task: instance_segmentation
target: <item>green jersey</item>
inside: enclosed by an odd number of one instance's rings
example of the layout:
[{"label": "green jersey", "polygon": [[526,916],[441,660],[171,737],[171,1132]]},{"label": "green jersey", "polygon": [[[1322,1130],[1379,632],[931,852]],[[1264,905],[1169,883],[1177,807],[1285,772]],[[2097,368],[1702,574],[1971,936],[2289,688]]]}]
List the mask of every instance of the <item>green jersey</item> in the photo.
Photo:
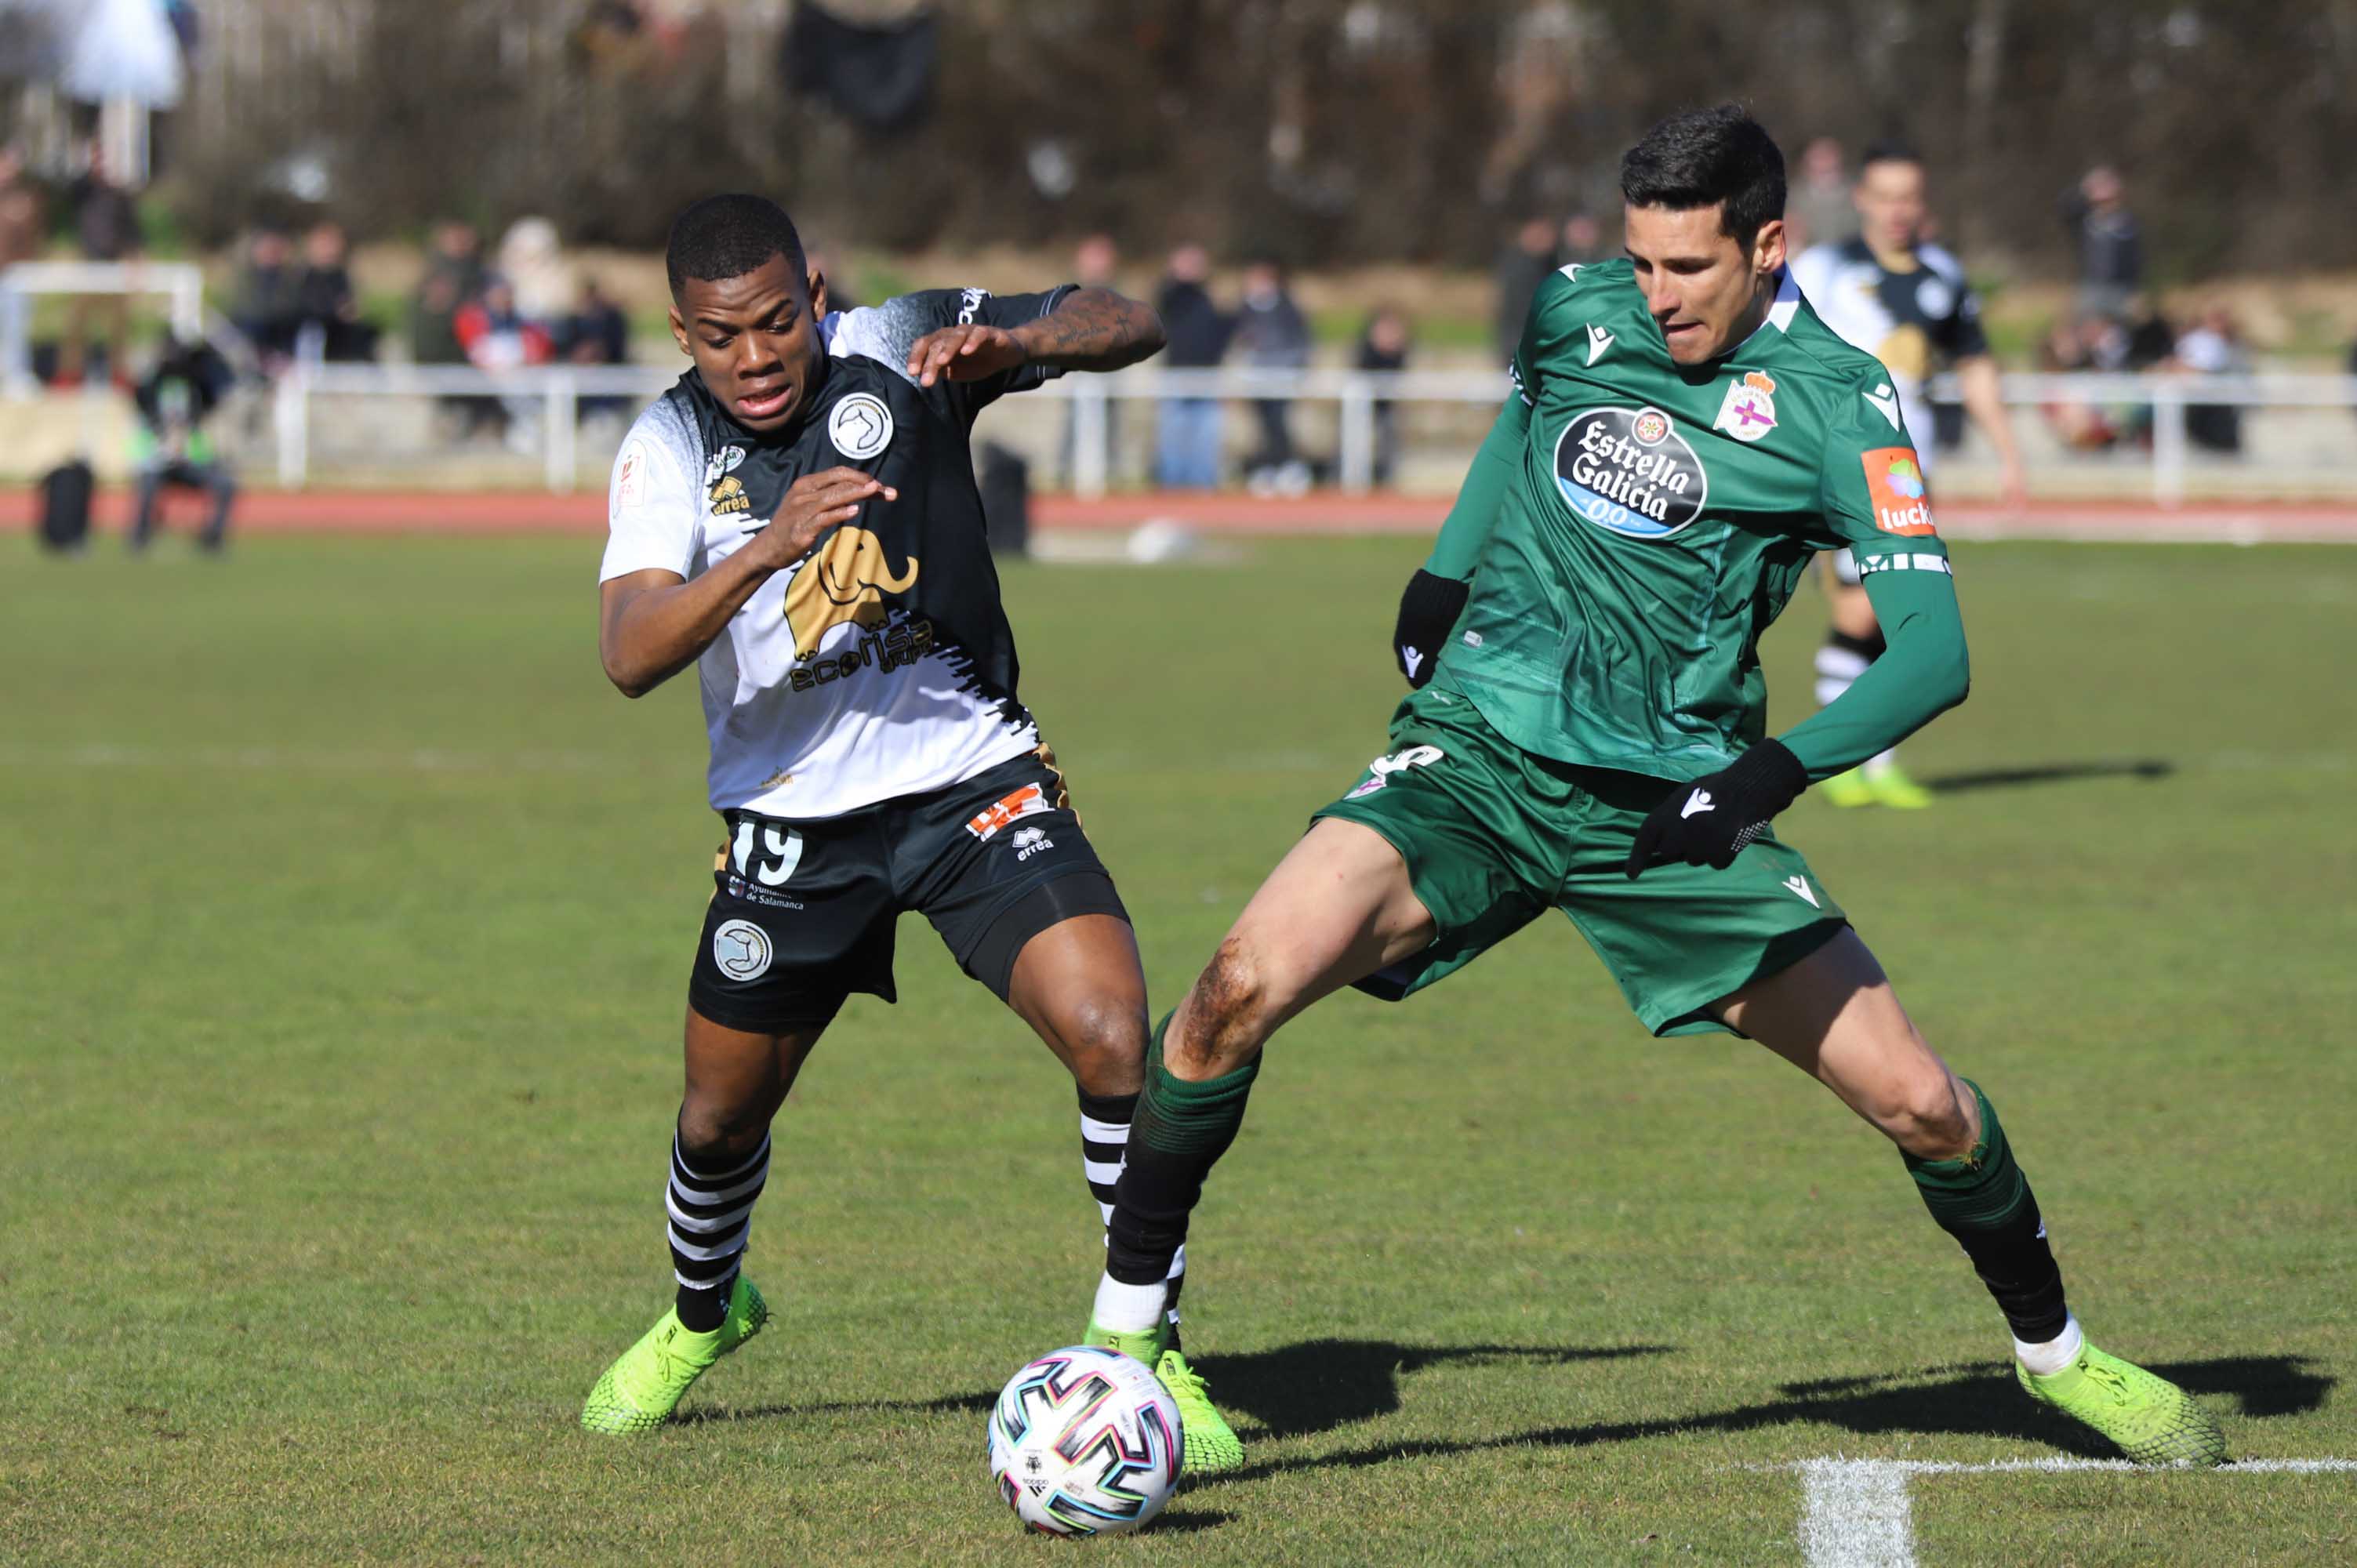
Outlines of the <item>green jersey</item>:
[{"label": "green jersey", "polygon": [[[1817,551],[1852,547],[1872,590],[1903,574],[1937,591],[1954,622],[1946,548],[1935,535],[1920,464],[1884,368],[1825,328],[1787,275],[1762,326],[1730,354],[1703,366],[1676,366],[1625,261],[1564,268],[1539,289],[1514,361],[1515,388],[1437,546],[1431,571],[1471,581],[1469,606],[1438,659],[1432,683],[1469,700],[1493,727],[1527,752],[1568,763],[1682,779],[1722,767],[1763,735],[1766,694],[1757,648]],[[1828,730],[1804,762],[1818,778],[1867,756],[1961,696],[1961,630],[1953,645],[1957,687],[1930,707],[1836,736]],[[1864,682],[1850,728],[1874,705],[1874,691]]]}]

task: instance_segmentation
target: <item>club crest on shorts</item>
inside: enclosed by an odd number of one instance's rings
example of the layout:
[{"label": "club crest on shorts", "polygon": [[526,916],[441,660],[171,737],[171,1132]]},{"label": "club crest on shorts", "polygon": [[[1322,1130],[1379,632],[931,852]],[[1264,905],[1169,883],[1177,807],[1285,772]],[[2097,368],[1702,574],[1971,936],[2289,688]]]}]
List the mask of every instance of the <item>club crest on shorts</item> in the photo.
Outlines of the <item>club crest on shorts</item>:
[{"label": "club crest on shorts", "polygon": [[828,422],[828,438],[843,456],[856,461],[869,458],[883,451],[894,435],[894,422],[884,402],[871,393],[858,392],[841,400],[831,412]]},{"label": "club crest on shorts", "polygon": [[714,931],[713,956],[716,969],[728,979],[741,983],[757,979],[770,968],[774,955],[770,938],[761,927],[742,918],[726,920]]}]

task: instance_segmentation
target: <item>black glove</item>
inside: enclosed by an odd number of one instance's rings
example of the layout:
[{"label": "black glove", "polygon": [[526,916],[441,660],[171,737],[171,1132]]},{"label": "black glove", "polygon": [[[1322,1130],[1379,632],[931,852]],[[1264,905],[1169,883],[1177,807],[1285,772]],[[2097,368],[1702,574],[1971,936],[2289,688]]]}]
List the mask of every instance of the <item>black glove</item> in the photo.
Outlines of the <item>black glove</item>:
[{"label": "black glove", "polygon": [[1680,786],[1648,814],[1637,832],[1624,872],[1632,880],[1650,865],[1667,863],[1727,868],[1741,850],[1765,832],[1771,819],[1791,804],[1807,786],[1806,771],[1796,757],[1779,741],[1764,738],[1725,768]]},{"label": "black glove", "polygon": [[1394,662],[1413,688],[1421,688],[1430,680],[1438,654],[1470,597],[1469,583],[1445,578],[1421,569],[1415,572],[1402,596],[1394,639]]}]

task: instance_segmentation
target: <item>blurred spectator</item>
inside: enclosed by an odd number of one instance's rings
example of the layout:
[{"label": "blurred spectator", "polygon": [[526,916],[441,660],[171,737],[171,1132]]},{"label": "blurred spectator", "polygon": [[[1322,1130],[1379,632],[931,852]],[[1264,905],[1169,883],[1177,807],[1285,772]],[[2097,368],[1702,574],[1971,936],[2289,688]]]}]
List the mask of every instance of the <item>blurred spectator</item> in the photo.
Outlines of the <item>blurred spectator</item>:
[{"label": "blurred spectator", "polygon": [[[547,329],[521,314],[513,286],[502,274],[489,275],[479,298],[459,309],[454,324],[456,334],[473,365],[494,373],[548,362],[554,355],[554,342]],[[499,400],[510,446],[527,450],[537,439],[536,424],[542,402],[533,396],[508,396]]]},{"label": "blurred spectator", "polygon": [[[2212,304],[2202,312],[2193,326],[2177,339],[2174,359],[2184,370],[2201,376],[2245,375],[2251,371],[2251,362],[2233,312],[2222,304]],[[2241,449],[2240,408],[2233,404],[2196,403],[2187,407],[2187,434],[2192,442],[2209,451],[2237,454]]]},{"label": "blurred spectator", "polygon": [[293,243],[285,231],[264,227],[250,233],[230,314],[232,323],[253,343],[266,370],[274,372],[293,354],[301,316],[302,274],[296,263]]},{"label": "blurred spectator", "polygon": [[[1244,274],[1243,297],[1233,339],[1244,365],[1257,370],[1291,371],[1308,366],[1311,340],[1308,324],[1291,295],[1282,268],[1273,261],[1251,263]],[[1254,400],[1254,411],[1259,424],[1259,443],[1245,463],[1247,480],[1256,490],[1297,494],[1308,489],[1310,472],[1296,453],[1289,429],[1290,397],[1264,397]]]},{"label": "blurred spectator", "polygon": [[457,338],[454,322],[458,311],[479,294],[484,275],[479,235],[470,224],[447,220],[435,225],[427,266],[411,306],[409,324],[413,358],[420,364],[466,363],[467,352]]},{"label": "blurred spectator", "polygon": [[1795,256],[1817,244],[1843,244],[1857,236],[1858,223],[1844,148],[1837,139],[1823,135],[1809,142],[1802,152],[1796,177],[1788,194],[1785,215],[1787,252]]},{"label": "blurred spectator", "polygon": [[[608,366],[627,363],[630,357],[630,323],[624,311],[605,293],[596,276],[583,274],[575,307],[555,336],[555,352],[569,363],[586,366]],[[632,400],[608,394],[582,397],[578,405],[583,418],[613,416],[625,411]]]},{"label": "blurred spectator", "polygon": [[[2037,362],[2041,372],[2062,374],[2097,370],[2096,349],[2107,331],[2116,331],[2098,318],[2079,319],[2058,319],[2040,346]],[[2054,436],[2069,450],[2100,451],[2114,445],[2119,435],[2104,411],[2075,399],[2057,399],[2042,403],[2040,411]]]},{"label": "blurred spectator", "polygon": [[[44,237],[44,212],[39,192],[24,176],[22,158],[14,147],[0,146],[0,269],[40,256]],[[30,323],[22,317],[23,295],[0,290],[0,344],[25,344]],[[0,364],[0,374],[15,374],[13,366]]]},{"label": "blurred spectator", "polygon": [[[1159,361],[1171,370],[1197,370],[1216,367],[1224,356],[1233,325],[1214,302],[1208,289],[1211,269],[1209,255],[1200,244],[1184,243],[1173,250],[1155,303],[1166,329],[1167,348]],[[1219,481],[1222,427],[1220,401],[1208,396],[1161,399],[1157,449],[1157,482],[1167,488],[1213,488]]]},{"label": "blurred spectator", "polygon": [[2079,253],[2079,285],[2077,307],[2081,315],[2119,319],[2126,315],[2131,298],[2142,283],[2143,263],[2138,222],[2126,206],[2124,179],[2109,166],[2096,166],[2063,200],[2064,220],[2073,231]]},{"label": "blurred spectator", "polygon": [[[94,138],[89,145],[87,170],[70,188],[76,241],[83,260],[113,263],[135,257],[141,246],[136,207],[131,193],[113,179],[104,162],[102,145]],[[129,295],[117,293],[100,295],[78,295],[71,301],[60,378],[70,385],[84,381],[89,319],[93,313],[104,319],[103,352],[110,375],[128,385],[121,355],[129,332]]]},{"label": "blurred spectator", "polygon": [[[1412,333],[1405,317],[1393,306],[1379,306],[1367,321],[1360,338],[1354,365],[1361,371],[1393,372],[1405,370],[1412,351]],[[1400,446],[1397,402],[1387,397],[1373,402],[1374,447],[1372,457],[1372,482],[1378,487],[1388,488],[1394,480]]]},{"label": "blurred spectator", "polygon": [[545,218],[527,217],[517,220],[502,236],[496,261],[497,270],[512,287],[515,308],[527,319],[546,327],[560,320],[571,306],[575,287],[571,269],[565,262],[555,226]]},{"label": "blurred spectator", "polygon": [[162,493],[167,487],[203,490],[210,498],[208,517],[197,539],[199,546],[211,552],[223,545],[236,489],[234,477],[203,427],[234,381],[229,366],[208,343],[184,344],[167,337],[156,367],[135,389],[135,399],[142,421],[134,441],[139,498],[130,543],[135,551],[147,547],[160,519]]},{"label": "blurred spectator", "polygon": [[1573,211],[1562,224],[1556,259],[1558,265],[1566,263],[1589,264],[1603,258],[1603,240],[1601,225],[1593,215],[1583,209]]},{"label": "blurred spectator", "polygon": [[349,241],[339,225],[323,220],[306,233],[303,248],[304,263],[295,292],[299,339],[314,334],[319,356],[330,361],[362,360],[373,359],[378,330],[361,320],[356,293],[349,272]]},{"label": "blurred spectator", "polygon": [[2138,292],[2126,299],[2117,367],[2140,373],[2158,367],[2172,357],[2176,349],[2176,333],[2153,297]]},{"label": "blurred spectator", "polygon": [[574,310],[565,319],[561,329],[555,336],[555,351],[569,362],[585,365],[611,365],[628,362],[630,326],[625,313],[604,291],[597,277],[583,275]]},{"label": "blurred spectator", "polygon": [[[1074,252],[1072,280],[1080,288],[1114,288],[1119,261],[1118,245],[1109,234],[1096,233],[1084,237]],[[1068,489],[1075,482],[1078,402],[1068,400],[1060,450],[1064,480]],[[1105,446],[1109,451],[1117,446],[1116,413],[1119,403],[1109,397],[1103,402]]]},{"label": "blurred spectator", "polygon": [[1494,332],[1501,363],[1511,363],[1520,345],[1524,322],[1538,287],[1557,265],[1555,225],[1544,217],[1531,217],[1520,225],[1512,242],[1501,250],[1493,267],[1495,303]]}]

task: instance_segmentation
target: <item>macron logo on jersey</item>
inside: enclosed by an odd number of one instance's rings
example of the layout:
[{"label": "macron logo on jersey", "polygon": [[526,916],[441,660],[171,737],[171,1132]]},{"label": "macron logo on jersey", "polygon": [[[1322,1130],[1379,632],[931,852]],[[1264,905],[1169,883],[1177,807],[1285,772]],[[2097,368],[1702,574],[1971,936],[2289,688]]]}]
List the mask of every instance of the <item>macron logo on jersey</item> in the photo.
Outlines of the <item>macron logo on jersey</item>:
[{"label": "macron logo on jersey", "polygon": [[1616,341],[1616,335],[1610,331],[1590,324],[1586,328],[1588,340],[1587,365],[1593,368]]},{"label": "macron logo on jersey", "polygon": [[1898,400],[1888,382],[1878,385],[1874,391],[1861,394],[1867,402],[1887,419],[1895,432],[1901,427]]}]

